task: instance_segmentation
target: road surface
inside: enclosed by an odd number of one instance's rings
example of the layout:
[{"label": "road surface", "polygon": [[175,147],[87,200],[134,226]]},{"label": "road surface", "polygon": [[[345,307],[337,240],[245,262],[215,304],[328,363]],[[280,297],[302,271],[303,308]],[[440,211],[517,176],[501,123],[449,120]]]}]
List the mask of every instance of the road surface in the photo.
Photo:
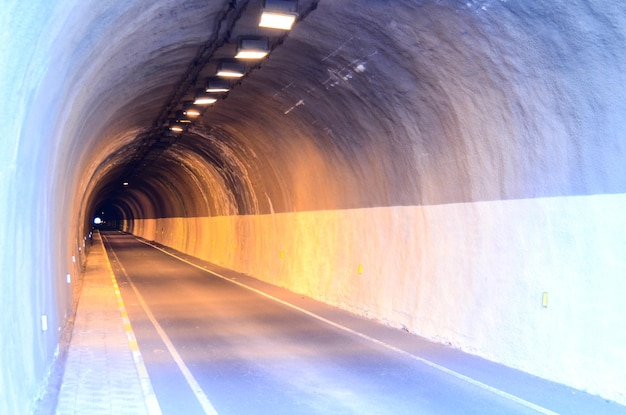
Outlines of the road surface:
[{"label": "road surface", "polygon": [[579,395],[574,391],[462,353],[429,343],[408,333],[386,327],[227,270],[208,271],[205,267],[218,269],[197,260],[186,262],[129,235],[104,231],[103,237],[150,380],[163,414],[272,414],[408,414],[523,414],[584,413],[605,402],[596,398]]}]

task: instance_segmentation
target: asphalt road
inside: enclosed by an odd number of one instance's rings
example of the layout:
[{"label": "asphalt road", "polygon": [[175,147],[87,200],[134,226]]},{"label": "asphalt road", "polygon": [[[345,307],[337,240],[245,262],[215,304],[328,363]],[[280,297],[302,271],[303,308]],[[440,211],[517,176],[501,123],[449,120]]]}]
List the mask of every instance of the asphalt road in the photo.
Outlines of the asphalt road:
[{"label": "asphalt road", "polygon": [[[593,397],[451,350],[425,342],[413,335],[392,329],[225,270],[218,270],[219,276],[203,268],[212,266],[196,261],[195,267],[126,234],[102,233],[142,355],[163,414],[290,414],[487,414],[622,413],[623,408]],[[538,383],[530,386],[529,379]]]}]

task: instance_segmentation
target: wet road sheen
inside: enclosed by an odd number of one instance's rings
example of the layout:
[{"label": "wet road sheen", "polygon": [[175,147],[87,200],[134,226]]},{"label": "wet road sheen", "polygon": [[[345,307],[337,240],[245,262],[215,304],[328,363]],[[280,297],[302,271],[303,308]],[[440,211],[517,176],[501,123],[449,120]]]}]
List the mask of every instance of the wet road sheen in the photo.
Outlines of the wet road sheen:
[{"label": "wet road sheen", "polygon": [[164,414],[326,414],[537,414],[537,411],[429,366],[417,360],[347,331],[172,257],[130,236],[117,233],[106,233],[104,237],[109,255],[140,349],[161,408]]}]

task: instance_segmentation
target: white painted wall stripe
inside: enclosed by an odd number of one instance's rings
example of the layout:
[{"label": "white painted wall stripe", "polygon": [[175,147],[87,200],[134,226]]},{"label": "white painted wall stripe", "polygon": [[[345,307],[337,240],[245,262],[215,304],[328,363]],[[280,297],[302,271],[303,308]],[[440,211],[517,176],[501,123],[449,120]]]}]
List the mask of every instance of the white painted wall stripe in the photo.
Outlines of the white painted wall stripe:
[{"label": "white painted wall stripe", "polygon": [[154,245],[148,243],[138,238],[135,238],[140,242],[192,266],[238,286],[242,287],[309,316],[329,325],[369,341],[420,362],[428,366],[480,388],[488,391],[506,399],[546,415],[559,415],[558,413],[489,385],[421,357],[415,355],[389,344],[334,322],[316,314],[289,303],[264,292],[204,268]]}]

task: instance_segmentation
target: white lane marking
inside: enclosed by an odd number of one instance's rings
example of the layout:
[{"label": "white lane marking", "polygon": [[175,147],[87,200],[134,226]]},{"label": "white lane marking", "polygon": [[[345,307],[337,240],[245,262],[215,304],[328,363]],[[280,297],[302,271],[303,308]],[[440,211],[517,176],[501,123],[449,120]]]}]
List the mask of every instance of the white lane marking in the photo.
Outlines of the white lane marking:
[{"label": "white lane marking", "polygon": [[162,413],[148,374],[147,370],[140,351],[138,348],[135,335],[127,315],[126,309],[113,271],[110,262],[104,243],[103,236],[101,235],[100,242],[103,251],[106,264],[114,289],[118,306],[124,326],[125,331],[131,351],[144,397],[145,404],[150,415],[162,415]]},{"label": "white lane marking", "polygon": [[144,311],[155,328],[157,332],[179,368],[184,377],[203,409],[206,415],[218,415],[216,410],[196,380],[162,327],[158,322],[147,304],[118,258],[114,251],[111,251],[117,262],[120,269],[128,281]]},{"label": "white lane marking", "polygon": [[151,244],[136,237],[134,238],[140,242],[192,266],[238,286],[242,287],[298,311],[329,325],[364,339],[420,362],[428,366],[478,387],[493,393],[501,397],[546,415],[558,415],[560,414],[491,386],[470,377],[408,352],[387,343],[354,330],[282,300],[264,292],[224,276],[216,272],[208,270],[183,258],[177,256],[157,246]]}]

